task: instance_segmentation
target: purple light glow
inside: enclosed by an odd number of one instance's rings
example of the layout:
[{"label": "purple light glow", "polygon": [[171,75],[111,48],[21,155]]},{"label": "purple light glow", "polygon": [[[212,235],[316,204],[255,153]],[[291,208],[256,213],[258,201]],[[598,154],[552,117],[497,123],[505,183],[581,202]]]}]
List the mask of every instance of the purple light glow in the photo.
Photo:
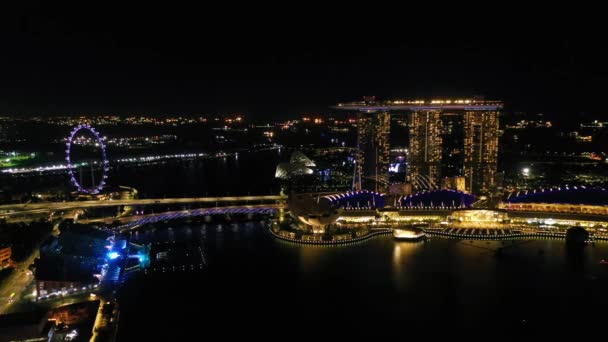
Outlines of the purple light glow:
[{"label": "purple light glow", "polygon": [[[99,193],[105,184],[105,179],[107,179],[107,175],[109,162],[107,158],[106,147],[101,136],[99,134],[94,128],[87,124],[81,124],[73,129],[68,138],[66,145],[66,157],[68,172],[72,183],[81,193],[94,194]],[[101,180],[97,185],[91,188],[83,188],[79,182],[76,179],[74,175],[74,167],[71,161],[71,145],[76,134],[82,130],[87,130],[94,135],[102,151],[103,173]]]}]

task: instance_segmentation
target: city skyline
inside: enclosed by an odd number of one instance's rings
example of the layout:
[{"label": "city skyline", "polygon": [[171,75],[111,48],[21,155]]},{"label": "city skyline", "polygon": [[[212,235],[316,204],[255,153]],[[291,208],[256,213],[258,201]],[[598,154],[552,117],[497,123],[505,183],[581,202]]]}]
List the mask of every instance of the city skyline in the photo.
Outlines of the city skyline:
[{"label": "city skyline", "polygon": [[[303,338],[353,339],[416,336],[421,333],[494,330],[505,336],[548,336],[553,332],[597,330],[605,324],[604,314],[595,312],[608,304],[608,121],[604,91],[608,78],[608,44],[573,24],[530,30],[508,11],[450,13],[453,24],[437,15],[437,10],[422,12],[408,4],[405,10],[372,4],[333,7],[326,4],[204,3],[198,8],[172,3],[64,3],[35,0],[7,4],[0,24],[0,341],[97,342]],[[492,26],[509,32],[493,33]]]},{"label": "city skyline", "polygon": [[[22,339],[52,335],[61,340],[79,335],[99,341],[154,340],[160,332],[175,335],[174,327],[179,327],[185,336],[199,333],[200,316],[189,314],[188,305],[203,305],[221,318],[236,311],[248,314],[269,303],[289,316],[280,324],[298,321],[315,324],[317,310],[336,310],[338,320],[354,313],[385,326],[386,322],[432,324],[443,314],[452,319],[463,313],[485,323],[478,310],[493,312],[492,325],[498,316],[504,325],[525,328],[517,313],[568,298],[510,295],[515,288],[534,295],[535,286],[590,290],[589,283],[554,282],[552,277],[570,274],[570,267],[596,269],[599,277],[608,277],[595,254],[606,250],[601,241],[608,241],[607,153],[601,147],[608,134],[606,121],[580,122],[576,131],[566,130],[539,116],[529,119],[515,116],[499,127],[502,101],[475,98],[407,99],[381,100],[367,96],[361,100],[334,105],[332,110],[345,112],[346,120],[317,115],[259,125],[240,115],[203,118],[166,117],[36,118],[29,120],[2,118],[0,139],[12,148],[0,151],[0,274],[7,281],[0,288],[0,333]],[[542,317],[532,316],[529,325],[540,327],[563,316],[563,311],[543,312]],[[435,288],[467,306],[447,305],[432,296]],[[148,320],[160,317],[171,322],[170,328],[149,328]],[[445,272],[464,285],[454,295],[452,281],[436,281]],[[594,300],[602,303],[602,286],[591,289]],[[562,263],[581,261],[584,254],[590,260],[583,265],[564,267]],[[332,307],[310,297],[321,298],[330,291]],[[249,315],[249,322],[264,324],[266,316]],[[506,289],[491,286],[511,277],[517,286],[501,283]],[[547,139],[554,139],[549,152],[544,146]],[[500,169],[500,188],[494,181]],[[419,302],[407,294],[413,289]],[[419,315],[426,309],[434,315]]]}]

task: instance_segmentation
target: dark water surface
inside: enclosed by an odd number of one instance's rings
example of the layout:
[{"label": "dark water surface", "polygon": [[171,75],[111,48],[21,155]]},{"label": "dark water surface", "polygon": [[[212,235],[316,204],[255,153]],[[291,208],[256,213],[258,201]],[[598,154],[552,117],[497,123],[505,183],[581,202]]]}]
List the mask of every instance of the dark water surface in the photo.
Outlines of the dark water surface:
[{"label": "dark water surface", "polygon": [[[111,186],[128,186],[137,189],[139,198],[188,197],[203,196],[246,195],[259,195],[278,194],[280,190],[279,182],[275,178],[276,165],[284,159],[289,157],[284,150],[274,149],[255,151],[240,151],[237,156],[233,155],[223,158],[201,158],[187,160],[172,159],[141,165],[134,163],[121,163],[111,162],[107,183]],[[70,182],[68,174],[66,170],[53,173],[31,173],[19,175],[11,175],[0,173],[0,184],[8,189],[19,189],[19,191],[37,191],[50,188],[66,188],[71,191],[75,189]],[[79,179],[80,175],[77,171],[75,176]],[[84,174],[88,177],[89,168]]]},{"label": "dark water surface", "polygon": [[202,159],[178,162],[172,161],[162,164],[139,167],[134,167],[130,165],[116,165],[111,171],[109,178],[115,185],[126,185],[137,188],[141,197],[150,198],[237,195],[258,195],[279,194],[280,186],[274,177],[276,166],[280,162],[282,155],[278,150],[266,150],[268,151],[241,152],[236,156],[231,156],[224,158]]},{"label": "dark water surface", "polygon": [[[169,272],[147,272],[127,281],[120,292],[122,312],[119,333],[120,341],[151,339],[189,340],[188,336],[212,337],[219,333],[223,336],[287,338],[289,331],[296,336],[314,337],[329,326],[333,328],[321,336],[356,337],[361,333],[394,334],[403,329],[497,329],[507,334],[577,326],[601,323],[603,308],[607,302],[608,266],[597,262],[608,254],[608,244],[597,244],[579,253],[567,253],[562,240],[520,240],[513,242],[472,242],[433,238],[421,243],[395,242],[391,236],[382,236],[350,246],[334,247],[303,246],[275,240],[266,233],[260,223],[223,223],[191,224],[175,222],[161,226],[144,228],[133,236],[136,243],[159,243],[179,249],[195,250],[192,246],[200,246],[204,254],[204,270]],[[200,261],[200,255],[191,254],[193,260],[178,259],[177,263],[194,264]],[[500,257],[495,257],[492,250],[500,246],[508,246]]]}]

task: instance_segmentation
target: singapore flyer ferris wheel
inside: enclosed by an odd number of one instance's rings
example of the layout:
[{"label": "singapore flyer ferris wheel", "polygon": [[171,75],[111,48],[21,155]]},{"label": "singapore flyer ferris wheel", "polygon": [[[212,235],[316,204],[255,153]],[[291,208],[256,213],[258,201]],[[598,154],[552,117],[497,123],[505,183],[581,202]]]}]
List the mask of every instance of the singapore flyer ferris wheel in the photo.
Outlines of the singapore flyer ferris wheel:
[{"label": "singapore flyer ferris wheel", "polygon": [[[80,124],[73,129],[67,139],[66,146],[66,159],[69,177],[72,184],[77,188],[78,192],[86,194],[98,194],[104,187],[108,176],[109,164],[106,148],[103,137],[91,126],[87,124]],[[78,157],[74,155],[75,146],[86,147],[90,149],[99,148],[101,155],[101,161],[94,159],[85,159],[79,163],[76,159]],[[84,180],[89,177],[84,175],[86,168],[90,169],[90,180]],[[85,133],[91,137],[84,137]]]}]

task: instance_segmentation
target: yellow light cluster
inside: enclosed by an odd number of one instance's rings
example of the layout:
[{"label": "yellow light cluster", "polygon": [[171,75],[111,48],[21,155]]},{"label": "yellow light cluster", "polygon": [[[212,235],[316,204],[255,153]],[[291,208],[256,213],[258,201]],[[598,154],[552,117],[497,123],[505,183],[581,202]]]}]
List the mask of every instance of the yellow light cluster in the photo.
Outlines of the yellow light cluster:
[{"label": "yellow light cluster", "polygon": [[393,236],[397,238],[413,239],[418,238],[424,236],[424,234],[422,231],[418,232],[410,230],[398,229],[398,228],[393,230]]},{"label": "yellow light cluster", "polygon": [[[432,100],[428,103],[433,104],[469,104],[473,102],[472,100],[467,100],[469,99],[463,100],[464,99],[454,100],[446,100],[434,99],[436,100]],[[396,105],[405,104],[424,104],[428,102],[422,100],[411,100],[407,101],[401,100],[396,100],[389,103]]]},{"label": "yellow light cluster", "polygon": [[388,103],[395,105],[408,104],[423,104],[426,102],[422,100],[411,100],[407,101],[401,100],[396,100]]}]

